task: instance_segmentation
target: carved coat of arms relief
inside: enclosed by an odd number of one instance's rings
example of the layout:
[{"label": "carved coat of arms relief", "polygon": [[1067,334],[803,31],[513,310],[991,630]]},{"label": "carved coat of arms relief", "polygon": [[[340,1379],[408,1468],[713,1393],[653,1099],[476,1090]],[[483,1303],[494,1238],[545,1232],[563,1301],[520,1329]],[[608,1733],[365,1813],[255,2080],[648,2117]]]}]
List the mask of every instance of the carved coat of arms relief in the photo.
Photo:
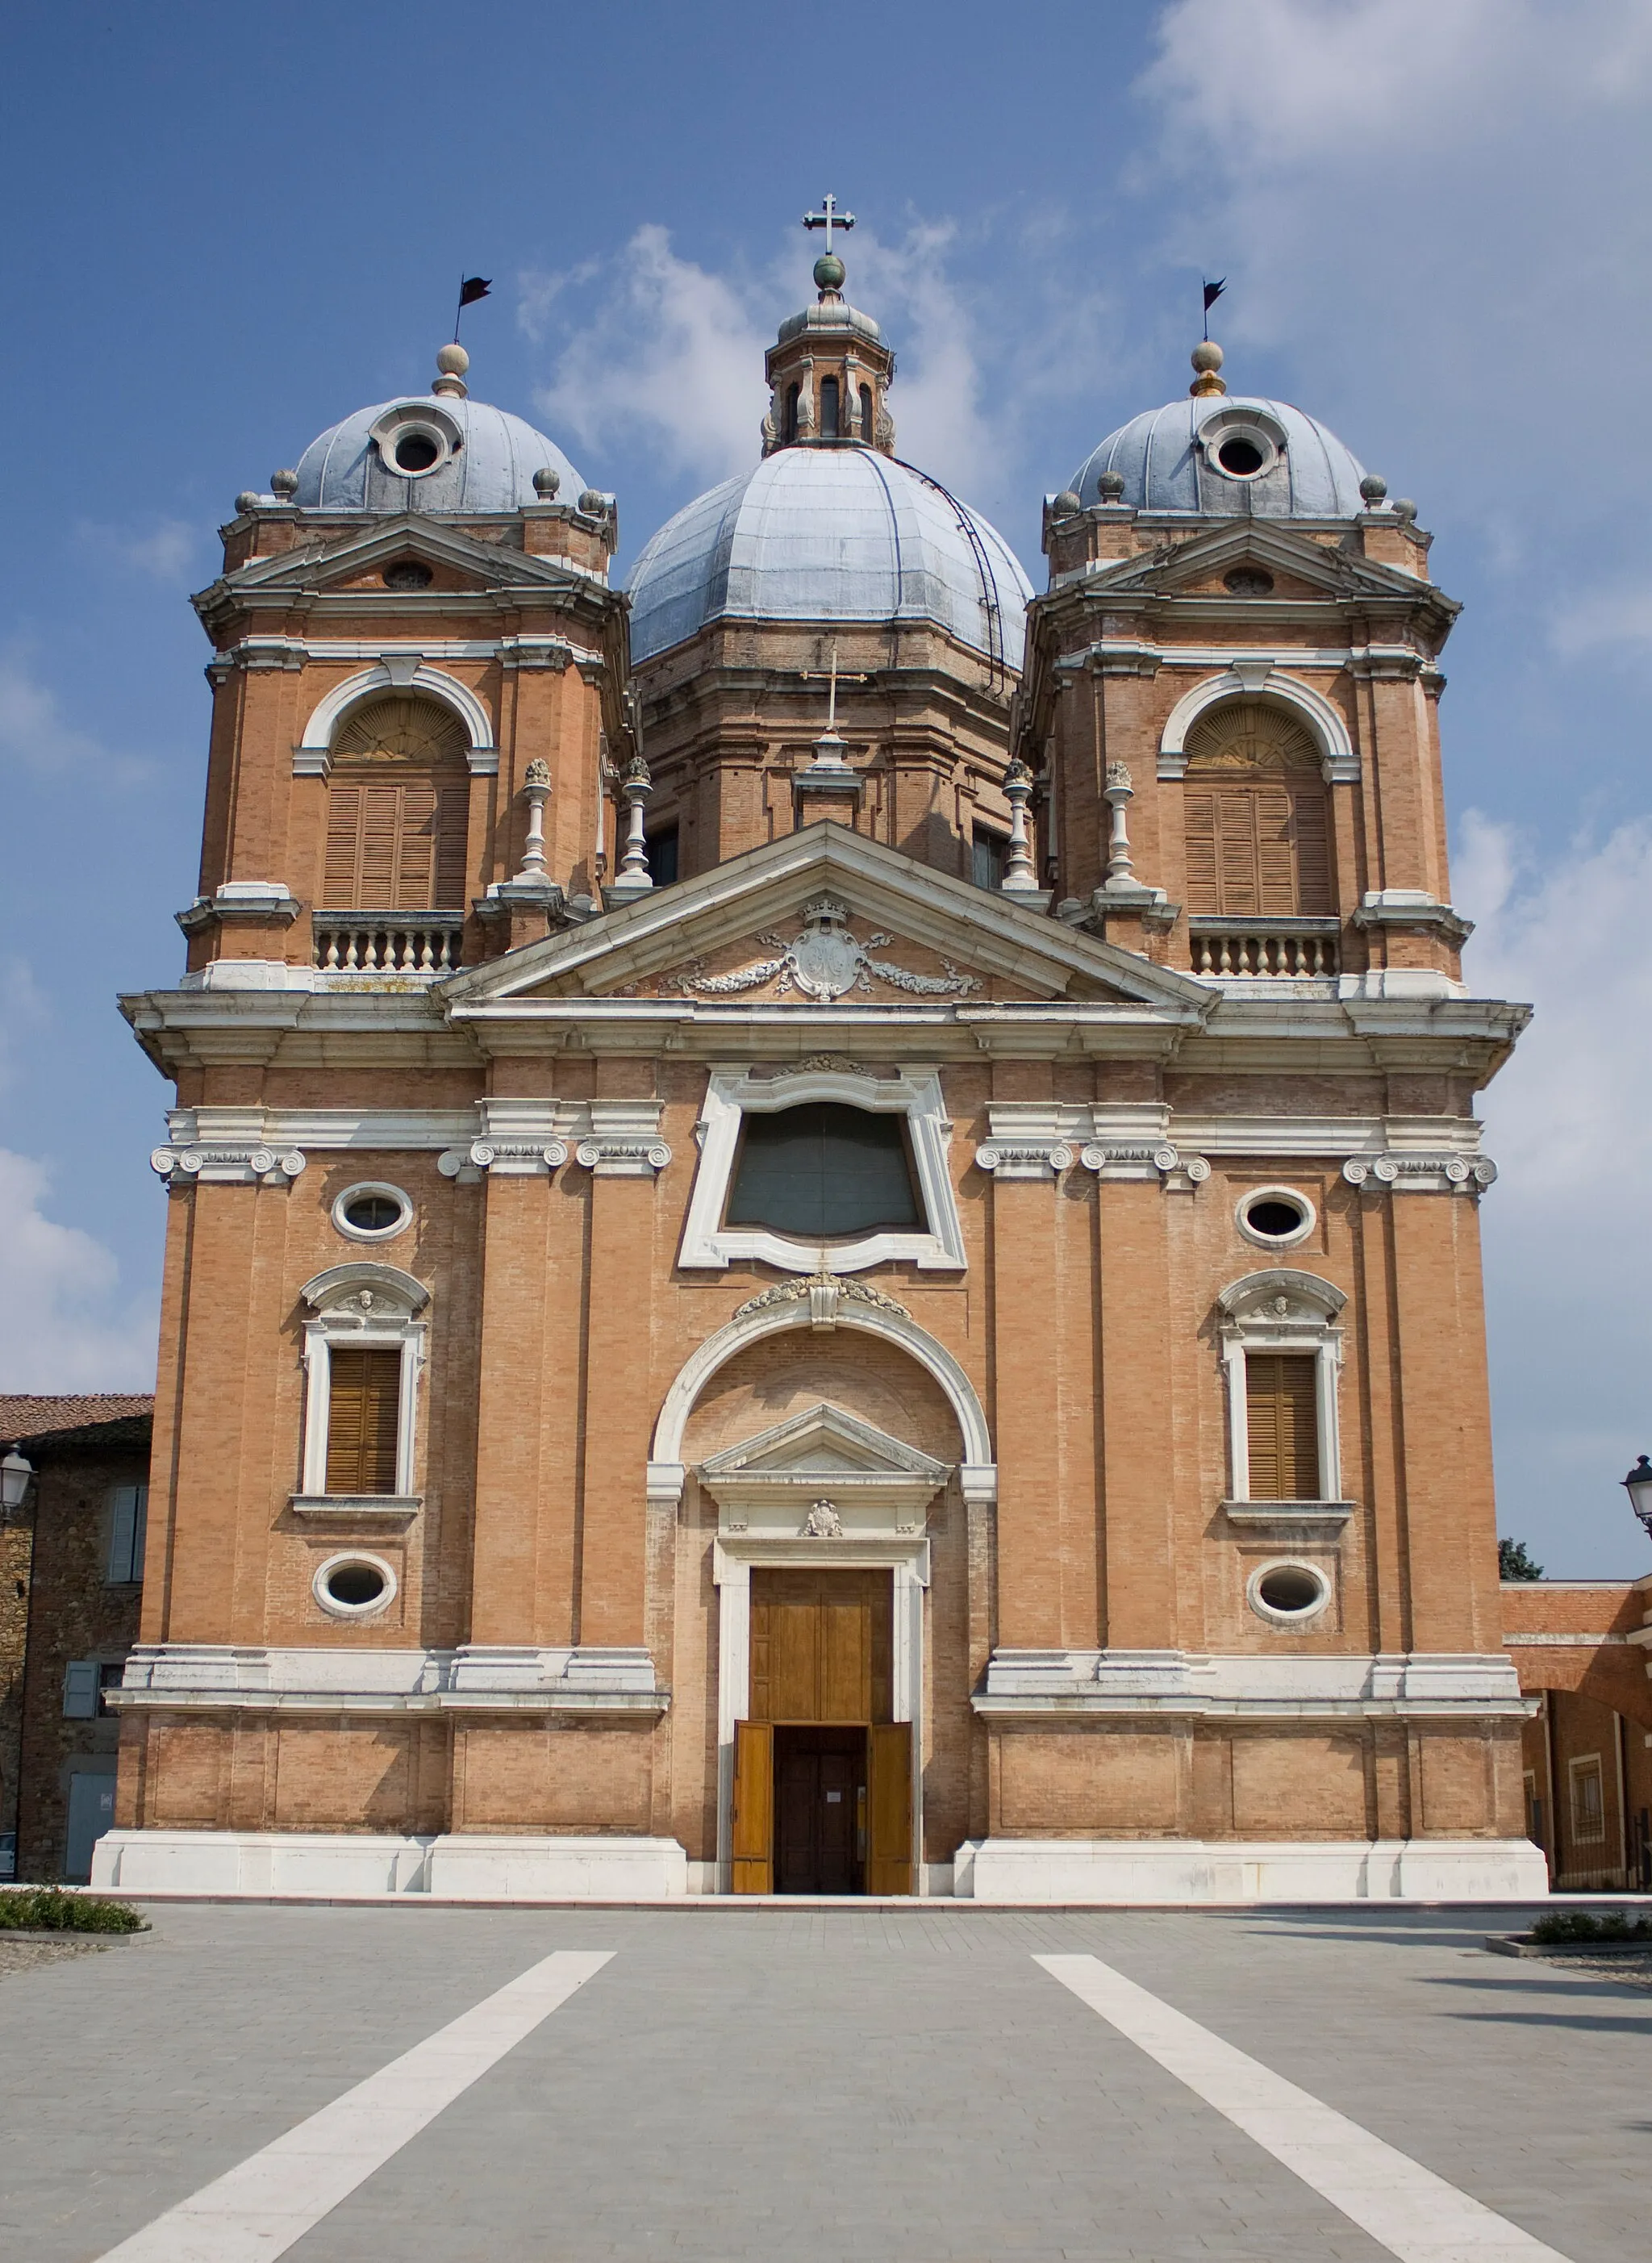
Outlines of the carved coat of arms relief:
[{"label": "carved coat of arms relief", "polygon": [[734,995],[774,983],[777,997],[796,994],[816,1002],[831,1002],[853,992],[870,994],[874,979],[906,993],[921,996],[964,998],[981,987],[977,978],[960,973],[944,956],[940,961],[946,972],[939,976],[921,974],[872,955],[890,944],[890,936],[876,931],[862,941],[851,930],[847,907],[824,896],[804,906],[802,929],[790,940],[774,933],[759,935],[757,941],[771,956],[722,974],[689,973],[681,986],[688,993],[708,996]]}]

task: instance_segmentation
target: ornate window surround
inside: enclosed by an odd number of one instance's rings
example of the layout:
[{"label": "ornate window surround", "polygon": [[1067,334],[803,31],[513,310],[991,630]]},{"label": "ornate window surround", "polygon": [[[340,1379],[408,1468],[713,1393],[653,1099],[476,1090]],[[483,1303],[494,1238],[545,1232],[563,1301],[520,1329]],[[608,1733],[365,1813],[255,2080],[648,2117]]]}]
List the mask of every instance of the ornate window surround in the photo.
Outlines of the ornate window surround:
[{"label": "ornate window surround", "polygon": [[[384,1518],[409,1517],[422,1507],[422,1497],[415,1489],[418,1377],[426,1359],[427,1324],[418,1317],[429,1305],[429,1291],[413,1276],[389,1264],[362,1260],[331,1267],[306,1283],[299,1294],[309,1311],[304,1324],[305,1410],[300,1489],[291,1497],[290,1507],[298,1515]],[[388,1495],[328,1493],[326,1484],[331,1379],[331,1350],[335,1343],[350,1348],[395,1349],[400,1356],[395,1492]]]},{"label": "ornate window surround", "polygon": [[1243,699],[1261,698],[1276,702],[1307,727],[1321,751],[1323,775],[1326,783],[1357,782],[1360,774],[1360,757],[1351,741],[1344,717],[1329,699],[1302,680],[1283,671],[1271,656],[1259,654],[1253,659],[1237,659],[1223,673],[1206,678],[1182,697],[1166,719],[1159,744],[1157,773],[1161,781],[1182,780],[1187,767],[1186,740],[1194,723],[1211,707]]},{"label": "ornate window surround", "polygon": [[[1281,1522],[1341,1526],[1352,1513],[1353,1503],[1342,1499],[1338,1394],[1344,1334],[1337,1319],[1346,1302],[1345,1292],[1317,1276],[1286,1267],[1250,1274],[1217,1292],[1221,1348],[1228,1395],[1230,1497],[1221,1504],[1230,1521],[1250,1526]],[[1310,1502],[1253,1501],[1251,1498],[1246,1357],[1251,1354],[1304,1354],[1315,1358],[1319,1469],[1318,1499]]]},{"label": "ornate window surround", "polygon": [[[912,1070],[893,1078],[881,1078],[849,1068],[804,1066],[762,1078],[735,1066],[712,1071],[696,1130],[700,1155],[678,1263],[684,1268],[726,1268],[731,1262],[759,1260],[791,1274],[852,1273],[882,1262],[912,1262],[921,1270],[963,1270],[966,1262],[956,1197],[947,1166],[950,1128],[937,1074]],[[900,1114],[906,1119],[927,1233],[882,1232],[844,1244],[803,1243],[763,1228],[730,1228],[722,1223],[745,1112],[776,1112],[810,1102],[836,1102],[872,1112]]]},{"label": "ornate window surround", "polygon": [[350,712],[364,701],[394,690],[420,691],[455,713],[465,726],[469,741],[466,757],[473,776],[496,775],[498,768],[498,752],[487,708],[470,688],[447,672],[429,666],[418,650],[386,650],[374,666],[352,676],[329,690],[312,711],[293,755],[293,775],[327,777],[330,773],[332,737]]}]

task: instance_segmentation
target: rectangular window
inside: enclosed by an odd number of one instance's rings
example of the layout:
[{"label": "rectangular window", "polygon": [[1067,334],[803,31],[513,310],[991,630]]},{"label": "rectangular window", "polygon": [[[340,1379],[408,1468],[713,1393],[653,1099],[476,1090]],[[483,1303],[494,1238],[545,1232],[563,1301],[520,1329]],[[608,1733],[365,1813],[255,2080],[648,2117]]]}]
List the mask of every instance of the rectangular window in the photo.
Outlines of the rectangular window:
[{"label": "rectangular window", "polygon": [[401,1353],[393,1349],[353,1349],[334,1346],[330,1352],[330,1379],[325,1488],[329,1494],[395,1494],[396,1489]]},{"label": "rectangular window", "polygon": [[679,878],[679,828],[673,823],[645,835],[650,876],[654,885],[661,887],[674,885]]},{"label": "rectangular window", "polygon": [[115,1486],[111,1496],[110,1547],[106,1575],[108,1585],[137,1585],[142,1581],[147,1522],[147,1485]]},{"label": "rectangular window", "polygon": [[1595,1753],[1569,1762],[1572,1813],[1572,1837],[1578,1843],[1598,1842],[1605,1839],[1604,1789],[1600,1756]]},{"label": "rectangular window", "polygon": [[1007,848],[1006,837],[977,826],[972,835],[972,881],[978,886],[989,889],[1001,889],[1005,875]]},{"label": "rectangular window", "polygon": [[1250,1497],[1256,1500],[1310,1500],[1319,1499],[1320,1485],[1316,1362],[1312,1356],[1250,1353],[1245,1361]]}]

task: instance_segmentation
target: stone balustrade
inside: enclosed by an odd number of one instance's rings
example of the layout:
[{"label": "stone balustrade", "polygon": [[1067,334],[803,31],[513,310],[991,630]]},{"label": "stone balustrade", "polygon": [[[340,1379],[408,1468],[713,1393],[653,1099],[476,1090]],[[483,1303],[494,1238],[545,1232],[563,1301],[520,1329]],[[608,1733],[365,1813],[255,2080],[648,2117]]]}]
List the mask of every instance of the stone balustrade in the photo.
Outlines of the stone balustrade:
[{"label": "stone balustrade", "polygon": [[1189,921],[1191,966],[1194,974],[1228,979],[1269,978],[1328,980],[1339,973],[1339,922],[1334,918],[1282,917],[1249,921],[1228,918],[1194,918]]},{"label": "stone balustrade", "polygon": [[316,911],[313,916],[314,964],[325,973],[438,978],[456,971],[462,963],[462,913],[455,912]]}]

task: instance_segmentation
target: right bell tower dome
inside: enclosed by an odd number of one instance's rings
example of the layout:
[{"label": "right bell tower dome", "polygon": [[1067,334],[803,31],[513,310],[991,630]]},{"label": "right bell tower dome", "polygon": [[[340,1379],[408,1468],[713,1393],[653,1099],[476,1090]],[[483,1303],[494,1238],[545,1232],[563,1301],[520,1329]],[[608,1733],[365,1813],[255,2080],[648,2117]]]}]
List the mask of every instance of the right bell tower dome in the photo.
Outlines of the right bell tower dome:
[{"label": "right bell tower dome", "polygon": [[1228,393],[1220,346],[1198,345],[1187,395],[1134,416],[1102,440],[1043,513],[1050,586],[1032,606],[1016,748],[1040,778],[1044,871],[1061,917],[1163,962],[1216,981],[1333,983],[1341,996],[1441,996],[1461,992],[1460,946],[1468,929],[1450,907],[1439,741],[1439,653],[1460,608],[1429,579],[1429,536],[1332,431],[1289,402]]}]

